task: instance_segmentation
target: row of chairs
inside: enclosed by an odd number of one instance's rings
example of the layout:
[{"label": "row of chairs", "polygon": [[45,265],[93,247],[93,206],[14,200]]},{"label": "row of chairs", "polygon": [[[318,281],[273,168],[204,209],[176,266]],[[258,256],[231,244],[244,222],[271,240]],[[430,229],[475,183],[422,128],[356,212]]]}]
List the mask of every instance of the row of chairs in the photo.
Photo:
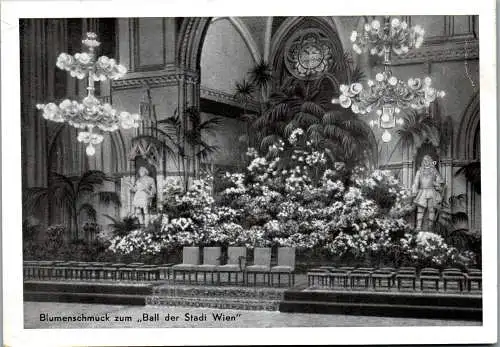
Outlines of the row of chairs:
[{"label": "row of chairs", "polygon": [[419,271],[414,267],[403,267],[396,269],[391,267],[381,268],[359,267],[338,267],[324,266],[307,271],[309,286],[334,287],[337,285],[343,288],[369,287],[390,289],[396,286],[400,290],[404,284],[410,283],[413,290],[416,290],[416,284],[419,280],[421,290],[426,289],[425,284],[432,283],[432,289],[439,291],[441,281],[445,292],[449,287],[449,283],[455,283],[458,288],[461,292],[466,288],[471,292],[475,283],[478,290],[482,290],[482,274],[481,270],[475,269],[467,269],[467,272],[457,268],[447,268],[442,271],[432,268],[424,268]]},{"label": "row of chairs", "polygon": [[278,278],[278,285],[281,285],[281,275],[288,275],[288,285],[291,286],[295,284],[295,248],[287,247],[279,247],[277,253],[277,266],[271,266],[271,248],[254,248],[253,257],[253,264],[247,265],[247,247],[228,247],[227,252],[227,260],[226,264],[221,264],[221,247],[203,247],[203,264],[200,263],[200,248],[196,247],[183,247],[183,263],[172,266],[174,284],[177,279],[178,275],[182,275],[183,282],[186,282],[186,275],[188,275],[188,282],[192,283],[191,275],[194,275],[194,279],[197,284],[199,275],[203,273],[203,283],[207,283],[207,274],[210,274],[211,282],[221,284],[221,274],[227,274],[227,282],[231,284],[231,276],[235,275],[235,283],[239,283],[239,276],[240,274],[243,284],[250,284],[248,276],[253,275],[253,286],[257,285],[258,275],[262,275],[263,283],[273,287],[274,284],[275,274]]},{"label": "row of chairs", "polygon": [[23,261],[23,275],[24,279],[46,280],[56,279],[75,280],[119,280],[148,281],[164,279],[168,279],[170,274],[170,269],[173,264],[152,265],[148,265],[141,263],[127,263],[93,262],[61,261]]}]

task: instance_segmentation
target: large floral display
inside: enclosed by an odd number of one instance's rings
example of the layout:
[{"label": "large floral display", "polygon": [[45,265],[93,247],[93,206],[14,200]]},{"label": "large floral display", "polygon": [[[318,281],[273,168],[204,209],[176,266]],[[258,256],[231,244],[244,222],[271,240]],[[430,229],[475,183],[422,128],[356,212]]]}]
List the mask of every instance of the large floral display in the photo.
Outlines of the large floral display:
[{"label": "large floral display", "polygon": [[265,155],[259,155],[257,151],[251,148],[247,152],[249,163],[244,173],[225,174],[225,189],[214,195],[211,178],[194,181],[188,191],[184,192],[181,185],[173,181],[164,186],[165,202],[163,213],[149,228],[134,231],[127,235],[112,238],[110,248],[113,252],[123,254],[138,252],[152,255],[167,250],[190,245],[202,246],[213,245],[225,246],[232,245],[245,246],[250,248],[265,246],[293,246],[300,252],[317,252],[340,261],[353,261],[399,265],[403,263],[417,263],[425,265],[441,265],[470,261],[470,255],[461,253],[456,249],[446,244],[441,236],[431,232],[416,232],[407,220],[414,208],[410,194],[389,171],[374,170],[358,167],[350,168],[341,162],[335,162],[328,151],[318,149],[311,141],[306,140],[301,129],[295,129],[288,139],[270,147]]}]

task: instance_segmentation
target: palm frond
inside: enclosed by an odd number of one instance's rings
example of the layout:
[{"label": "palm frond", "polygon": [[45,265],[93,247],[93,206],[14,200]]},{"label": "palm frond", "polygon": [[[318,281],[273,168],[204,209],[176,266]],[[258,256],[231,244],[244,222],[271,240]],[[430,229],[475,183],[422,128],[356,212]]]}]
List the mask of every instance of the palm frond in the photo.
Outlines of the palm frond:
[{"label": "palm frond", "polygon": [[289,108],[286,103],[281,103],[271,108],[263,114],[256,119],[253,126],[257,129],[263,129],[267,128],[274,123],[280,120],[286,119],[288,118]]},{"label": "palm frond", "polygon": [[222,118],[220,117],[213,117],[209,119],[200,123],[197,128],[196,130],[199,132],[204,131],[212,131],[216,130],[219,125],[222,124]]},{"label": "palm frond", "polygon": [[307,137],[315,143],[318,144],[323,140],[323,130],[324,130],[322,125],[318,123],[310,125],[307,129]]},{"label": "palm frond", "polygon": [[352,69],[349,83],[358,83],[363,81],[366,79],[366,75],[363,71],[359,66],[356,66]]},{"label": "palm frond", "polygon": [[308,113],[315,116],[315,117],[320,118],[324,115],[325,111],[325,109],[315,102],[309,101],[305,101],[300,107],[300,111],[306,113]]},{"label": "palm frond", "polygon": [[76,190],[77,194],[85,190],[91,192],[94,190],[94,185],[102,185],[106,181],[112,181],[112,179],[107,176],[104,172],[97,170],[89,170],[84,173],[80,178],[78,182]]},{"label": "palm frond", "polygon": [[294,130],[300,126],[296,120],[292,120],[284,127],[283,131],[283,135],[287,138],[291,135]]},{"label": "palm frond", "polygon": [[280,136],[273,134],[274,135],[269,135],[264,137],[261,142],[261,149],[267,151],[269,147],[273,145],[273,144],[277,144],[281,138]]},{"label": "palm frond", "polygon": [[[167,118],[163,119],[157,121],[157,124],[171,126],[176,128],[181,125],[181,120],[179,116],[176,113],[175,115]],[[177,108],[176,111],[177,113]]]},{"label": "palm frond", "polygon": [[244,79],[240,82],[236,82],[235,85],[235,91],[234,95],[237,101],[245,105],[253,99],[253,93],[255,92],[255,88],[254,84],[250,82],[245,79]]},{"label": "palm frond", "polygon": [[113,223],[109,225],[112,225],[116,224],[120,221],[111,216],[107,214],[103,214],[103,216],[109,219],[109,220]]},{"label": "palm frond", "polygon": [[52,172],[50,175],[49,180],[49,185],[51,186],[60,188],[61,187],[67,187],[68,191],[72,191],[74,196],[75,192],[76,193],[73,181],[68,177],[62,174],[56,172]]},{"label": "palm frond", "polygon": [[262,60],[249,70],[250,79],[252,83],[259,88],[263,89],[268,87],[272,81],[273,78],[272,73],[272,68],[270,64],[263,60]]},{"label": "palm frond", "polygon": [[300,127],[302,127],[306,128],[311,125],[317,123],[321,120],[321,116],[317,117],[319,116],[310,113],[304,112],[300,112],[296,113],[293,119]]},{"label": "palm frond", "polygon": [[215,145],[202,144],[202,149],[200,149],[196,154],[196,156],[202,160],[206,160],[207,159],[216,152],[220,150],[220,147]]},{"label": "palm frond", "polygon": [[160,139],[163,137],[173,143],[177,142],[176,141],[177,129],[170,125],[166,125],[164,124],[159,126],[145,127],[142,129],[147,130],[152,134],[156,134],[154,135],[141,135],[137,137],[144,136],[151,136]]},{"label": "palm frond", "polygon": [[108,224],[112,229],[114,236],[118,236],[122,237],[125,236],[132,231],[140,228],[141,226],[137,218],[133,217],[126,217],[121,220],[115,218],[109,215],[105,214],[103,216],[109,219],[112,223]]},{"label": "palm frond", "polygon": [[324,114],[322,120],[322,124],[325,125],[333,124],[337,124],[339,123],[342,116],[342,114],[338,112],[329,111]]}]

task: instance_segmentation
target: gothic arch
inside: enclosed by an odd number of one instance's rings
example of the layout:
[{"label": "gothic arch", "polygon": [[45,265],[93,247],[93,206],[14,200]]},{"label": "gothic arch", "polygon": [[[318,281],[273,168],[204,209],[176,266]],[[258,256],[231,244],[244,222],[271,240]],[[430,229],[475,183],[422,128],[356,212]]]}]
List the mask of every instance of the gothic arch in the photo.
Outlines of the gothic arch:
[{"label": "gothic arch", "polygon": [[472,97],[463,114],[459,127],[456,140],[455,157],[460,159],[469,160],[476,159],[475,146],[475,139],[480,120],[480,108],[479,89]]},{"label": "gothic arch", "polygon": [[192,71],[199,71],[202,47],[205,36],[211,21],[211,17],[187,17],[182,21],[179,33],[177,44],[178,49],[177,52],[177,65],[182,68]]},{"label": "gothic arch", "polygon": [[[338,28],[341,24],[333,17],[289,17],[282,23],[272,38],[270,47],[269,58],[269,62],[274,68],[277,74],[281,74],[284,68],[282,58],[285,53],[285,49],[289,40],[298,32],[305,29],[306,31],[312,28],[316,28],[329,38],[332,42],[333,46],[333,54],[338,57],[344,55],[344,44],[341,39],[341,32],[339,32]],[[341,71],[345,72],[346,76],[341,77],[341,79],[349,80],[349,70],[346,65]],[[282,76],[276,76],[276,82],[279,84]]]}]

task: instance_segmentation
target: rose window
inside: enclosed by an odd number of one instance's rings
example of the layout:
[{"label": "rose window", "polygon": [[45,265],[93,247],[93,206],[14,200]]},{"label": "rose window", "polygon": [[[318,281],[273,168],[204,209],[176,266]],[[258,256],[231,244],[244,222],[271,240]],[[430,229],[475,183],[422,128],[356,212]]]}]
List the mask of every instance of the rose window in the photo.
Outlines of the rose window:
[{"label": "rose window", "polygon": [[286,51],[285,62],[288,69],[295,77],[303,79],[315,79],[326,73],[333,63],[332,49],[331,44],[327,38],[319,32],[311,31],[299,32],[296,36],[291,39]]}]

